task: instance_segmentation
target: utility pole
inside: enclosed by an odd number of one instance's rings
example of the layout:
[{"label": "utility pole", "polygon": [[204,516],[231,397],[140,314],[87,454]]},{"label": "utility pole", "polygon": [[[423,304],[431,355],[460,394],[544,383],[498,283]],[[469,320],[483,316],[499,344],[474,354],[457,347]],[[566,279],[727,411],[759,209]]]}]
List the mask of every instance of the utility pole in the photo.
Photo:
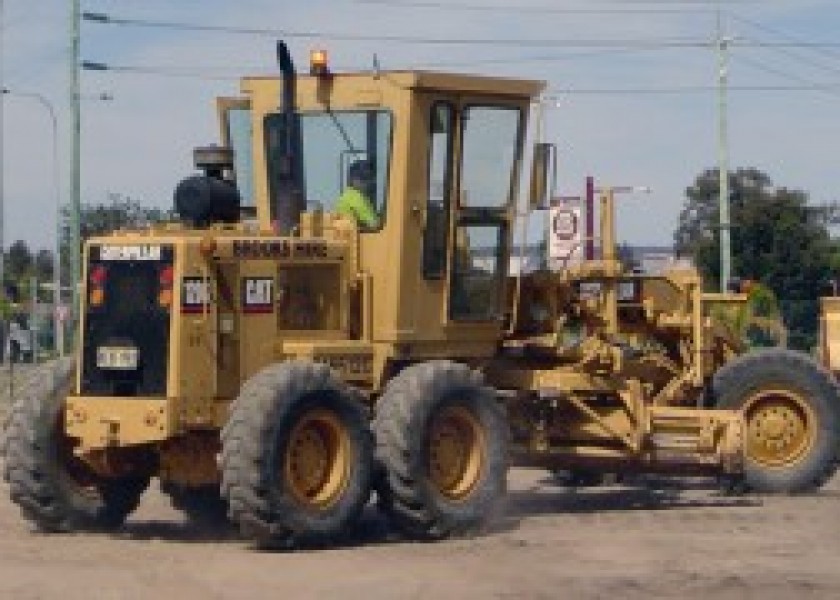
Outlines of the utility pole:
[{"label": "utility pole", "polygon": [[81,262],[80,249],[80,224],[81,204],[80,193],[80,84],[79,77],[80,55],[80,0],[71,0],[71,52],[70,63],[71,141],[70,208],[70,283],[72,298],[71,322],[74,328],[79,325],[79,310],[80,306],[78,286],[81,278],[80,273]]},{"label": "utility pole", "polygon": [[731,230],[729,196],[729,164],[727,103],[729,58],[728,53],[732,39],[725,36],[722,13],[719,8],[717,15],[717,42],[719,66],[719,203],[720,251],[720,282],[721,292],[726,292],[728,288],[728,283],[732,275],[731,270]]},{"label": "utility pole", "polygon": [[[5,217],[5,202],[4,193],[5,189],[4,170],[4,148],[5,144],[4,125],[4,113],[5,95],[0,95],[0,300],[6,299],[5,280],[5,243],[4,239]],[[4,69],[5,53],[4,45],[6,36],[5,5],[4,0],[0,0],[0,88],[5,87],[5,73]],[[0,317],[0,363],[8,359],[5,349],[10,325]]]},{"label": "utility pole", "polygon": [[[4,176],[4,111],[5,97],[0,95],[0,287],[4,288],[0,291],[0,295],[5,296],[4,278],[5,274],[5,259],[4,230],[5,222],[4,189],[5,185]],[[0,0],[0,88],[5,88],[4,55],[4,43],[6,35],[5,28],[6,24],[5,19],[5,4],[4,0]],[[4,336],[0,336],[0,341],[5,342]]]},{"label": "utility pole", "polygon": [[37,323],[38,309],[38,298],[39,284],[37,276],[31,276],[30,281],[31,294],[30,303],[30,313],[29,326],[30,334],[31,362],[37,365],[39,352],[38,341],[38,327]]}]

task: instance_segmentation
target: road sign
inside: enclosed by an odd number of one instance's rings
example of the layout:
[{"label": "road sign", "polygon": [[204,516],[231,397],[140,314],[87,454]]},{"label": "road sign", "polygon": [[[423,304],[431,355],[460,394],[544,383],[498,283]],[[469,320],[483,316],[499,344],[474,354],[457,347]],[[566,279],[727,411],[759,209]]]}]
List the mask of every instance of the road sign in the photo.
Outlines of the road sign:
[{"label": "road sign", "polygon": [[55,309],[56,317],[60,323],[66,322],[69,315],[69,308],[65,305],[60,305]]},{"label": "road sign", "polygon": [[559,198],[552,200],[548,226],[549,261],[553,271],[584,260],[584,212],[583,201],[579,198]]}]

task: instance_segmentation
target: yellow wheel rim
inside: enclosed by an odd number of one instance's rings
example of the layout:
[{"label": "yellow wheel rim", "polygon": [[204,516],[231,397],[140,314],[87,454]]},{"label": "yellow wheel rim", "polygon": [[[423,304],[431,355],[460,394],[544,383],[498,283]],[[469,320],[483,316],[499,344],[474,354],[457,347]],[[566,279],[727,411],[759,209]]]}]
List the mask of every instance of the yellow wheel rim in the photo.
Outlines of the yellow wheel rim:
[{"label": "yellow wheel rim", "polygon": [[799,393],[788,390],[764,390],[751,397],[743,408],[747,423],[747,457],[762,466],[774,468],[784,468],[794,466],[804,459],[815,442],[817,422],[814,412],[806,400]]},{"label": "yellow wheel rim", "polygon": [[430,428],[429,445],[429,470],[431,482],[444,497],[455,501],[462,500],[471,493],[482,476],[485,460],[485,436],[482,426],[470,411],[462,407],[448,407],[435,417]]},{"label": "yellow wheel rim", "polygon": [[306,507],[314,509],[326,509],[335,503],[347,486],[350,470],[350,450],[351,444],[347,431],[334,413],[326,410],[314,410],[304,414],[292,430],[284,453],[282,470],[288,486],[295,499]]}]

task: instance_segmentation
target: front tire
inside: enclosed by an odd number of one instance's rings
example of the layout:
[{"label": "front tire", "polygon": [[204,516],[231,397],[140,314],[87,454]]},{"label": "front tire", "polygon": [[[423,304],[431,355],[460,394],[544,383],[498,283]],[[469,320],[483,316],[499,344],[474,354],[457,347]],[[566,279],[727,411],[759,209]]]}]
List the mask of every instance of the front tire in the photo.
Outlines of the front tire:
[{"label": "front tire", "polygon": [[288,362],[267,367],[248,381],[232,406],[230,418],[222,433],[222,494],[228,503],[230,519],[239,524],[241,531],[262,547],[281,547],[300,542],[323,542],[335,537],[360,514],[369,497],[372,466],[372,445],[366,409],[326,365],[306,362]]},{"label": "front tire", "polygon": [[785,349],[774,348],[750,352],[736,359],[722,368],[715,376],[712,388],[717,407],[742,411],[746,422],[746,454],[744,484],[747,490],[762,493],[800,493],[818,489],[835,473],[840,462],[840,390],[831,375],[806,355]]},{"label": "front tire", "polygon": [[74,375],[73,359],[65,359],[44,365],[34,374],[14,405],[6,433],[4,478],[9,482],[12,501],[19,505],[25,518],[44,532],[63,532],[77,530],[107,530],[119,527],[136,507],[149,482],[149,477],[141,475],[117,478],[104,478],[95,474],[79,459],[73,455],[71,442],[63,433],[63,417],[64,401]]},{"label": "front tire", "polygon": [[376,456],[381,472],[377,485],[380,506],[396,527],[413,538],[436,539],[473,532],[478,529],[491,517],[506,491],[508,432],[505,416],[493,390],[485,386],[481,374],[463,365],[447,361],[434,361],[408,367],[391,381],[377,404],[373,425],[376,441]]}]

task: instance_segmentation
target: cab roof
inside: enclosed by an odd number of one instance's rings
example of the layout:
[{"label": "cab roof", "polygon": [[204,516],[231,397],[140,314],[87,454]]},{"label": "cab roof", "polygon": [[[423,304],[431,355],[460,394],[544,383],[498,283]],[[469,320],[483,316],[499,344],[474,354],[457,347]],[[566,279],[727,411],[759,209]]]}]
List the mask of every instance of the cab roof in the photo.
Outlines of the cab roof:
[{"label": "cab roof", "polygon": [[[334,78],[351,79],[362,83],[366,80],[373,84],[385,82],[404,89],[446,92],[458,92],[523,97],[535,97],[545,89],[546,85],[544,81],[492,76],[416,70],[400,71],[361,72],[333,73]],[[253,84],[260,82],[275,81],[279,83],[280,76],[252,76],[243,78],[242,83],[243,90],[253,89]],[[310,75],[298,75],[299,81],[314,80],[318,78]]]}]

